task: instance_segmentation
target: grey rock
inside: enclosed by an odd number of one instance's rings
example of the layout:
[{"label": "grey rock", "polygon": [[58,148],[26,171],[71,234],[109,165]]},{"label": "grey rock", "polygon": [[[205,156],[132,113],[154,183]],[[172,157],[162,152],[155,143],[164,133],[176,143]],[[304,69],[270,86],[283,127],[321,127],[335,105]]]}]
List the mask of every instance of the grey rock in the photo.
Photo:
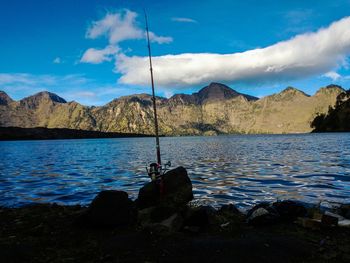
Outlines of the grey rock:
[{"label": "grey rock", "polygon": [[250,210],[248,211],[247,218],[247,223],[253,225],[257,226],[273,224],[279,221],[280,217],[277,211],[268,203],[262,203],[257,205]]},{"label": "grey rock", "polygon": [[197,207],[189,209],[186,214],[184,223],[185,229],[197,228],[200,230],[204,230],[208,227],[215,222],[215,218],[217,213],[216,209],[210,206],[199,206],[201,207]]},{"label": "grey rock", "polygon": [[234,206],[231,202],[230,204],[222,205],[220,209],[219,208],[219,213],[224,214],[239,214],[240,212],[236,206]]},{"label": "grey rock", "polygon": [[164,175],[163,180],[163,194],[161,194],[161,187],[159,182],[155,181],[150,182],[144,185],[139,191],[137,202],[137,206],[141,209],[154,206],[161,206],[174,209],[175,210],[185,205],[193,199],[192,184],[190,179],[188,176],[186,169],[182,167],[177,168],[169,171]]}]

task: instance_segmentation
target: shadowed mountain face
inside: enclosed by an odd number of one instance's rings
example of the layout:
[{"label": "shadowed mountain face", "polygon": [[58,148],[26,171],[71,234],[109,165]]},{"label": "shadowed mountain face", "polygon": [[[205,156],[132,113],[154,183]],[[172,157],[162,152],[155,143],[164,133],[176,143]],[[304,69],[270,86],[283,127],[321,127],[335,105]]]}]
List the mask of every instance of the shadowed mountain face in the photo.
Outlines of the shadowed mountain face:
[{"label": "shadowed mountain face", "polygon": [[234,98],[239,96],[243,96],[244,97],[248,100],[258,100],[258,98],[244,94],[239,93],[225,85],[218,83],[211,83],[211,84],[201,89],[198,93],[194,93],[192,96],[197,99],[197,100],[200,104],[204,104],[205,102],[212,101],[221,101]]},{"label": "shadowed mountain face", "polygon": [[5,92],[1,91],[0,92],[0,105],[7,105],[13,101]]},{"label": "shadowed mountain face", "polygon": [[248,95],[240,93],[223,84],[217,83],[211,83],[211,84],[203,88],[198,92],[191,95],[183,94],[177,94],[169,99],[170,102],[179,103],[183,103],[198,104],[202,105],[208,102],[221,101],[228,100],[240,96],[244,97],[248,100],[258,100],[258,98]]},{"label": "shadowed mountain face", "polygon": [[350,131],[350,90],[343,92],[337,96],[336,103],[334,107],[330,107],[326,114],[319,114],[312,122],[311,126],[314,127],[314,132],[345,132]]},{"label": "shadowed mountain face", "polygon": [[[157,100],[160,130],[162,134],[171,135],[237,133],[290,133],[311,132],[310,124],[317,114],[327,113],[329,106],[334,106],[338,95],[344,91],[341,87],[333,85],[322,88],[314,95],[310,96],[294,88],[290,87],[279,93],[259,99],[248,95],[242,94],[222,84],[212,83],[193,95],[177,94],[169,99],[158,97]],[[74,102],[68,102],[53,93],[42,92],[18,101],[11,100],[5,93],[0,92],[0,126],[64,128],[115,132],[151,134],[154,132],[152,100],[150,95],[144,94],[125,96],[114,100],[104,106],[98,107],[87,107]]]}]

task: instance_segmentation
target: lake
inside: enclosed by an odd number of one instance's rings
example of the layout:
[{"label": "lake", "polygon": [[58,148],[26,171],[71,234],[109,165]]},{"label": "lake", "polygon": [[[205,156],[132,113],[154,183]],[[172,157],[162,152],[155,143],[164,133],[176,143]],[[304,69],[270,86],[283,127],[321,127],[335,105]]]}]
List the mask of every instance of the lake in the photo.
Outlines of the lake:
[{"label": "lake", "polygon": [[[170,160],[174,167],[181,165],[187,169],[193,185],[196,202],[217,205],[232,202],[243,208],[261,201],[290,199],[313,203],[323,202],[350,203],[350,133],[327,133],[321,134],[271,135],[240,135],[205,137],[165,137],[160,139],[163,162]],[[97,193],[104,189],[120,189],[128,192],[132,199],[137,198],[138,189],[149,180],[145,169],[146,165],[155,160],[154,138],[119,138],[113,139],[61,140],[29,141],[8,141],[0,142],[0,206],[19,206],[31,203],[44,202],[55,202],[59,204],[88,204]]]}]

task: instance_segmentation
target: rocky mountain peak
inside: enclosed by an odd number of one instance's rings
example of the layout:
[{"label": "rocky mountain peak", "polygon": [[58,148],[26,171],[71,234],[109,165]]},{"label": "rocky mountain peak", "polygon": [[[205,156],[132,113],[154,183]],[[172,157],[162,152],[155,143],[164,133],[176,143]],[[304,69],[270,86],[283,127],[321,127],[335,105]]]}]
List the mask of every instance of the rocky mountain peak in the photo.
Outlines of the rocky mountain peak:
[{"label": "rocky mountain peak", "polygon": [[299,90],[291,86],[289,86],[285,88],[282,92],[292,92],[297,91]]},{"label": "rocky mountain peak", "polygon": [[41,97],[49,100],[50,100],[54,102],[61,103],[67,103],[67,101],[59,96],[55,94],[50,92],[44,91],[45,92],[40,92],[33,96]]},{"label": "rocky mountain peak", "polygon": [[241,95],[248,99],[249,100],[258,100],[255,97],[240,93],[225,85],[220,83],[212,82],[207,86],[201,89],[198,93],[194,93],[193,95],[197,97],[200,103],[202,103],[208,101],[227,100],[238,96]]},{"label": "rocky mountain peak", "polygon": [[309,95],[308,95],[302,91],[296,88],[290,86],[288,87],[281,92],[280,91],[279,95],[284,96],[305,96],[309,97]]},{"label": "rocky mountain peak", "polygon": [[333,88],[344,89],[340,86],[335,84],[332,84],[328,85],[325,87],[329,89],[329,88]]},{"label": "rocky mountain peak", "polygon": [[8,95],[8,94],[3,91],[0,91],[0,105],[7,105],[11,102],[13,101]]},{"label": "rocky mountain peak", "polygon": [[345,91],[341,86],[333,84],[331,84],[325,87],[320,88],[316,93],[315,95],[327,95],[332,94],[334,93],[339,94]]},{"label": "rocky mountain peak", "polygon": [[38,106],[39,106],[39,104],[47,102],[56,103],[66,103],[68,102],[64,99],[53,93],[45,91],[41,92],[40,92],[33,95],[25,98],[20,101],[20,104],[26,106],[30,108],[34,108]]},{"label": "rocky mountain peak", "polygon": [[218,100],[229,99],[235,97],[239,95],[239,93],[227,86],[223,84],[212,82],[214,83],[211,83],[207,86],[203,88],[196,94],[199,99],[201,102],[209,100]]},{"label": "rocky mountain peak", "polygon": [[31,99],[36,99],[43,100],[41,99],[49,100],[53,102],[62,103],[66,103],[68,102],[64,99],[53,93],[46,91],[42,91],[24,99],[24,100]]},{"label": "rocky mountain peak", "polygon": [[198,102],[196,97],[194,95],[184,94],[176,94],[169,98],[168,101],[169,103],[174,104],[196,104]]}]

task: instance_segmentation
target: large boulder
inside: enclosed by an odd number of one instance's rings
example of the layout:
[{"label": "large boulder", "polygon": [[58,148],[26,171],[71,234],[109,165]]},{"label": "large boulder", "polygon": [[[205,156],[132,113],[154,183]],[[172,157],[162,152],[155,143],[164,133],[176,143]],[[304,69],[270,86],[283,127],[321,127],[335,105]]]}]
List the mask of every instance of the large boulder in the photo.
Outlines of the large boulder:
[{"label": "large boulder", "polygon": [[222,205],[218,212],[221,214],[239,214],[241,213],[238,209],[234,204],[231,203],[229,204]]},{"label": "large boulder", "polygon": [[163,180],[162,184],[158,181],[154,181],[147,183],[140,189],[137,201],[137,205],[139,209],[143,209],[148,207],[157,206],[161,205],[161,206],[175,209],[175,210],[185,205],[193,199],[192,184],[190,179],[185,168],[181,167],[177,167],[177,168],[169,171],[163,176]]},{"label": "large boulder", "polygon": [[247,216],[247,222],[248,224],[257,226],[273,224],[279,221],[280,217],[278,213],[269,203],[264,202],[255,206],[250,210],[248,211]]},{"label": "large boulder", "polygon": [[128,198],[128,194],[124,191],[110,190],[105,190],[107,191],[102,191],[94,198],[85,214],[84,214],[79,218],[78,223],[98,227],[110,227],[125,226],[130,225],[135,223],[137,218],[137,211],[133,201]]},{"label": "large boulder", "polygon": [[186,214],[185,216],[184,225],[184,229],[192,231],[192,230],[201,231],[205,230],[207,228],[215,223],[215,218],[217,213],[216,209],[210,206],[198,206],[200,207],[196,207],[188,209]]}]

